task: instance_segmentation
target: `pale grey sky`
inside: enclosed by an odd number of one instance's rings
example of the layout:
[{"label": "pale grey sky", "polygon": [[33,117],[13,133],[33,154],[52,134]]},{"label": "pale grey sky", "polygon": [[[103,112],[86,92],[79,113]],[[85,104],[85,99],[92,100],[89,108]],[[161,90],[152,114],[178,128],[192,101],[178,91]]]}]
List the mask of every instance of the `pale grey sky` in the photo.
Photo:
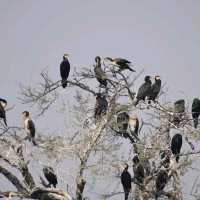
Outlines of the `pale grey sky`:
[{"label": "pale grey sky", "polygon": [[[7,99],[11,105],[16,104],[16,109],[8,113],[9,120],[13,123],[18,123],[21,121],[16,119],[26,107],[19,104],[17,98],[19,89],[18,83],[28,84],[38,82],[39,73],[44,67],[48,66],[52,77],[56,80],[59,79],[59,64],[65,51],[71,54],[71,62],[72,66],[89,66],[94,62],[93,60],[96,55],[105,56],[124,57],[131,60],[136,66],[137,71],[144,67],[146,70],[145,74],[160,74],[162,78],[169,86],[172,99],[185,97],[188,102],[195,96],[200,96],[199,86],[200,64],[200,38],[199,34],[200,30],[200,1],[196,0],[150,0],[74,0],[44,0],[40,1],[32,0],[0,0],[0,53],[1,57],[0,62],[0,83],[1,97]],[[38,122],[39,127],[44,129],[47,126]],[[49,120],[43,117],[40,121],[44,122]],[[138,80],[138,86],[142,80]]]}]

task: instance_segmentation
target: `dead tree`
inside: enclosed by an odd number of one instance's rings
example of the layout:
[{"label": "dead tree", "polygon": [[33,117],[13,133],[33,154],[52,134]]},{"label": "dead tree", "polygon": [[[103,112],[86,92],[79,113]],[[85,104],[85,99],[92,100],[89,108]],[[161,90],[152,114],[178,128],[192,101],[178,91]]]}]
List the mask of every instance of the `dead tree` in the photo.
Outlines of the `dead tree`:
[{"label": "dead tree", "polygon": [[[134,107],[134,100],[135,94],[133,86],[143,71],[132,77],[124,72],[115,71],[115,77],[109,66],[105,65],[105,70],[108,76],[108,88],[104,89],[94,87],[93,83],[95,78],[94,72],[88,69],[84,69],[80,72],[75,71],[68,85],[67,90],[71,90],[75,96],[71,105],[71,110],[74,116],[72,120],[76,126],[76,129],[70,129],[70,133],[65,138],[64,134],[60,136],[46,136],[42,134],[37,138],[39,144],[36,150],[32,150],[26,151],[26,145],[21,133],[23,130],[19,127],[7,127],[1,126],[0,133],[0,172],[16,189],[16,191],[0,191],[0,198],[9,197],[32,198],[32,199],[49,200],[82,200],[90,194],[85,194],[85,189],[90,182],[91,177],[99,176],[107,178],[109,175],[115,180],[112,189],[109,193],[99,194],[99,198],[107,199],[122,193],[118,187],[119,179],[120,167],[122,163],[127,162],[132,166],[132,157],[136,150],[144,166],[146,175],[142,184],[139,184],[133,179],[133,190],[131,194],[131,198],[140,200],[155,199],[156,195],[160,199],[180,200],[184,198],[181,188],[181,177],[191,165],[190,156],[200,153],[198,150],[194,151],[193,140],[199,140],[198,136],[199,130],[192,128],[189,112],[185,111],[185,115],[180,123],[178,127],[173,122],[173,103],[161,103],[150,105],[146,102],[140,103],[139,107]],[[30,169],[30,164],[35,158],[39,159],[62,161],[72,157],[76,159],[75,172],[71,175],[73,178],[73,185],[70,190],[66,190],[47,188],[45,182],[39,183],[34,173]],[[42,82],[35,86],[21,86],[21,94],[20,99],[22,103],[37,107],[39,116],[44,114],[52,106],[59,96],[60,81],[52,81],[47,72],[41,72]],[[171,135],[175,131],[181,133],[188,144],[190,150],[180,155],[181,159],[179,164],[172,162],[167,170],[169,175],[169,179],[166,189],[157,194],[155,188],[155,179],[162,165],[160,158],[159,152],[169,150]],[[139,132],[139,139],[135,141],[128,138],[120,137],[113,130],[117,130],[116,117],[120,111],[132,112],[141,112],[142,120]],[[94,120],[93,113],[94,101],[95,97],[99,92],[106,94],[108,101],[108,112],[97,121]],[[126,146],[130,153],[125,158],[120,156],[121,147],[124,140],[129,141],[129,145]],[[77,89],[77,93],[73,92]],[[12,169],[16,170],[14,173]]]}]

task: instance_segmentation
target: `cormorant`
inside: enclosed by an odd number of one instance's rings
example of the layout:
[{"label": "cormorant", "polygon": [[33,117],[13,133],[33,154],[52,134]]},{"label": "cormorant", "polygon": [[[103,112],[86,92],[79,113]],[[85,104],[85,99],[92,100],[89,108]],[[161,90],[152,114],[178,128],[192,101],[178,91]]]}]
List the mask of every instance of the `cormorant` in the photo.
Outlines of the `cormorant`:
[{"label": "cormorant", "polygon": [[101,118],[101,116],[105,115],[107,112],[108,107],[108,103],[105,95],[103,95],[100,93],[98,93],[96,97],[96,101],[95,108],[94,118],[97,120]]},{"label": "cormorant", "polygon": [[24,111],[22,114],[24,123],[24,127],[27,133],[27,135],[26,139],[30,139],[28,140],[30,141],[34,144],[32,145],[36,145],[35,138],[35,125],[31,118],[30,119],[30,115],[28,111]]},{"label": "cormorant", "polygon": [[43,170],[44,175],[47,180],[48,180],[49,184],[50,187],[52,184],[55,189],[57,184],[58,184],[57,179],[57,177],[52,167],[44,167]]},{"label": "cormorant", "polygon": [[196,128],[197,128],[198,125],[198,121],[200,113],[200,99],[196,98],[194,98],[192,105],[192,115],[195,129]]},{"label": "cormorant", "polygon": [[148,98],[149,101],[154,101],[154,103],[156,98],[157,98],[161,88],[161,81],[160,76],[155,76],[155,82],[152,84],[150,92]]},{"label": "cormorant", "polygon": [[[156,180],[156,192],[158,193],[162,191],[163,191],[163,190],[165,187],[168,181],[168,173],[164,170],[160,170],[157,175]],[[158,196],[158,195],[159,194],[155,195]]]},{"label": "cormorant", "polygon": [[63,88],[65,88],[67,85],[67,80],[69,75],[70,69],[70,64],[68,60],[68,56],[69,56],[68,54],[64,54],[63,59],[63,60],[60,65],[60,70],[61,80],[62,78],[61,83]]},{"label": "cormorant", "polygon": [[126,112],[122,112],[118,114],[117,117],[117,124],[120,134],[121,134],[125,137],[127,137],[127,130],[129,122],[129,114]]},{"label": "cormorant", "polygon": [[94,72],[97,80],[100,84],[100,88],[102,86],[107,87],[107,77],[104,71],[102,70],[101,65],[101,58],[98,56],[96,56],[95,59],[96,64],[94,68]]},{"label": "cormorant", "polygon": [[185,100],[183,99],[181,99],[177,101],[174,103],[174,115],[173,122],[175,125],[179,125],[183,116],[183,115],[185,111]]},{"label": "cormorant", "polygon": [[151,91],[151,86],[152,82],[151,81],[151,77],[149,76],[145,76],[145,80],[144,78],[145,83],[142,84],[139,89],[136,97],[135,107],[139,102],[139,101],[143,100],[144,102],[147,96],[149,96],[149,95]]},{"label": "cormorant", "polygon": [[171,142],[171,150],[174,156],[176,156],[176,160],[178,163],[179,159],[179,155],[181,150],[182,144],[182,135],[180,134],[175,134],[172,139]]},{"label": "cormorant", "polygon": [[128,200],[128,197],[131,190],[131,176],[129,172],[128,171],[128,166],[129,168],[128,164],[125,164],[125,167],[121,175],[121,182],[124,190],[125,196],[125,200]]},{"label": "cormorant", "polygon": [[137,137],[138,136],[139,126],[139,121],[137,117],[138,116],[133,116],[135,117],[130,117],[129,120],[129,125],[130,131],[132,136]]},{"label": "cormorant", "polygon": [[125,59],[121,58],[113,58],[107,57],[104,59],[110,61],[113,65],[117,65],[119,67],[120,71],[128,69],[129,70],[133,72],[137,72],[135,70],[130,67],[131,62]]},{"label": "cormorant", "polygon": [[144,180],[145,176],[144,168],[142,164],[140,162],[138,155],[135,155],[132,160],[133,162],[133,166],[134,178],[137,183],[142,184]]},{"label": "cormorant", "polygon": [[0,97],[0,118],[3,119],[5,125],[7,126],[6,113],[5,109],[7,105],[7,101],[5,99],[1,99]]}]

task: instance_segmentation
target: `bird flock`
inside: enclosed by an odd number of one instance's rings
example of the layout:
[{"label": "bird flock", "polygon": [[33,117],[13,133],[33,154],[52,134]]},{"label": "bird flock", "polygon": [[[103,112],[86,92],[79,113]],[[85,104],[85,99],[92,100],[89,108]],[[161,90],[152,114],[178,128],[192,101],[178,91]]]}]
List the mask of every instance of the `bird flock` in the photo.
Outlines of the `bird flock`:
[{"label": "bird flock", "polygon": [[[123,111],[119,113],[118,112],[116,121],[117,127],[116,133],[124,137],[130,139],[132,143],[137,143],[139,140],[139,118],[135,115],[131,116],[125,111]],[[134,106],[136,106],[142,101],[151,104],[150,102],[157,103],[162,84],[161,77],[157,74],[154,78],[154,82],[152,84],[151,76],[148,75],[144,77],[144,83],[139,88],[136,96],[135,97]],[[121,182],[124,190],[125,200],[128,200],[128,197],[131,190],[131,183],[133,182],[140,185],[142,184],[147,173],[143,165],[140,160],[139,154],[137,154],[132,158],[134,177],[133,179],[128,171],[129,166],[126,163],[121,176]],[[164,189],[168,181],[169,177],[166,169],[168,169],[170,164],[170,155],[169,151],[161,151],[160,156],[164,169],[160,169],[157,174],[155,183],[156,193],[157,194]],[[102,93],[96,93],[96,102],[94,110],[94,117],[96,123],[107,113],[108,105],[106,94]],[[34,146],[38,146],[35,139],[35,131],[36,133],[35,125],[28,111],[23,111],[22,115],[24,127],[27,135],[24,139],[30,141]],[[95,57],[94,73],[95,77],[99,84],[99,88],[107,88],[109,81],[106,72],[102,68],[102,60],[100,56]],[[70,72],[70,68],[69,55],[64,53],[62,62],[60,64],[60,68],[61,84],[63,88],[67,88],[68,79]],[[174,103],[174,112],[172,121],[174,125],[179,126],[183,118],[185,110],[185,101],[182,98]],[[118,67],[118,73],[128,69],[131,73],[136,71],[131,68],[131,62],[122,58],[114,58],[106,57],[105,60]],[[174,157],[178,163],[182,145],[182,134],[176,134],[172,137],[171,142],[170,150]],[[56,187],[58,182],[57,177],[52,167],[44,166],[43,171],[44,175],[49,183],[48,187]],[[198,126],[200,111],[200,99],[194,97],[191,110],[195,130]],[[7,106],[7,100],[0,98],[0,119],[2,119],[7,128],[6,108]]]}]

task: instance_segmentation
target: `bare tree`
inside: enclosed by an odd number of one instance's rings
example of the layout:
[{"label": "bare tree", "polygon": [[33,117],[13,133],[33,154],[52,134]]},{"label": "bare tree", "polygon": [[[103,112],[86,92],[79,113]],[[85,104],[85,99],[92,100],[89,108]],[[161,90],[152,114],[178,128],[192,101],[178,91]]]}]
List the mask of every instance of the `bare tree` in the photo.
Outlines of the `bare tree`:
[{"label": "bare tree", "polygon": [[[80,72],[75,71],[68,83],[66,90],[72,90],[75,95],[71,108],[74,117],[70,121],[74,123],[74,127],[67,136],[46,136],[42,134],[36,136],[38,145],[36,150],[27,150],[25,142],[22,136],[23,129],[19,127],[6,127],[1,123],[0,141],[1,145],[0,158],[0,172],[15,188],[16,190],[0,191],[0,198],[9,197],[13,197],[28,198],[46,200],[68,200],[72,199],[79,200],[90,198],[84,193],[85,188],[92,178],[99,177],[103,177],[107,180],[108,176],[112,177],[112,191],[98,194],[100,199],[107,199],[123,193],[119,188],[121,168],[121,164],[125,162],[132,164],[132,157],[136,152],[139,155],[141,162],[145,169],[145,176],[144,181],[141,185],[133,177],[133,189],[131,193],[130,199],[144,200],[149,199],[164,199],[179,200],[184,199],[181,183],[181,178],[192,165],[191,157],[200,153],[194,149],[193,141],[199,140],[199,129],[195,130],[192,126],[190,116],[192,114],[186,111],[178,126],[173,122],[174,112],[172,103],[164,103],[167,101],[161,100],[163,95],[168,96],[163,87],[158,103],[149,104],[145,102],[141,102],[138,107],[134,107],[134,100],[135,96],[134,87],[137,80],[143,72],[143,70],[135,75],[129,74],[115,70],[115,66],[104,65],[104,69],[108,77],[108,88],[101,88],[93,86],[95,77],[93,71],[85,68]],[[40,180],[29,167],[32,162],[43,159],[47,161],[51,160],[62,161],[71,158],[76,158],[76,163],[74,167],[74,173],[71,173],[74,185],[69,190],[69,183],[64,183],[64,189],[56,189],[49,188],[42,176]],[[32,106],[37,106],[38,112],[38,116],[44,115],[46,111],[50,108],[59,97],[58,89],[61,85],[61,81],[52,81],[46,70],[41,73],[42,82],[35,86],[21,86],[21,94],[20,99],[23,104],[28,104]],[[117,129],[116,116],[121,111],[125,111],[131,114],[136,112],[141,114],[140,127],[138,140],[129,135],[126,139],[123,135],[118,134]],[[155,182],[158,174],[163,165],[160,155],[161,151],[169,152],[171,162],[167,170],[169,179],[167,185],[163,191],[157,192],[155,188]],[[178,164],[170,151],[170,147],[171,135],[179,131],[185,139],[190,150],[180,155],[180,160]],[[102,93],[108,98],[108,108],[107,113],[96,120],[94,118],[94,98],[98,93]],[[127,148],[129,153],[125,158],[119,155],[122,149],[122,143],[126,140],[130,142]]]}]

